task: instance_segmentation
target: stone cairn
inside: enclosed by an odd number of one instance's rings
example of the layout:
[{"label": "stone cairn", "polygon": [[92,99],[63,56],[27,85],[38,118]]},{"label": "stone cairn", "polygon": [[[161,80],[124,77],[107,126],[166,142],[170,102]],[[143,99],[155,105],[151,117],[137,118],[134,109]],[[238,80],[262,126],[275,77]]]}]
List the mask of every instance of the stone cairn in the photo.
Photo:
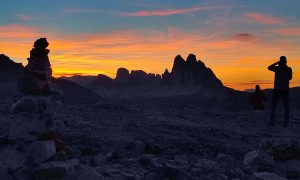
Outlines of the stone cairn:
[{"label": "stone cairn", "polygon": [[[57,169],[53,164],[57,164],[56,160],[66,160],[67,156],[72,154],[72,148],[68,146],[62,141],[58,137],[63,127],[63,123],[58,120],[55,120],[53,110],[51,110],[51,105],[58,102],[57,101],[62,95],[62,94],[57,85],[51,82],[52,72],[51,66],[48,55],[50,50],[46,49],[49,44],[45,38],[41,38],[35,41],[33,49],[30,52],[30,56],[28,59],[28,63],[24,69],[24,76],[19,79],[18,88],[24,95],[21,99],[16,102],[12,107],[12,111],[13,117],[10,130],[9,128],[8,138],[14,145],[13,147],[5,149],[0,153],[0,179],[58,179],[55,177],[63,177],[64,173],[53,169],[54,167]],[[73,161],[66,163],[70,166],[78,161]],[[44,164],[51,162],[50,167]],[[62,166],[66,166],[61,161]]]}]

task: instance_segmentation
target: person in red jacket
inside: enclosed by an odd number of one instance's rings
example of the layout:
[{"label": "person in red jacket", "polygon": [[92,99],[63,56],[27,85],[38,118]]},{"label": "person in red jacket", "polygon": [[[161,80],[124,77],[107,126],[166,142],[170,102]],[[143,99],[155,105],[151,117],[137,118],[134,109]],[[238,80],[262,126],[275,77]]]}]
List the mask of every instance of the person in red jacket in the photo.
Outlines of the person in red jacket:
[{"label": "person in red jacket", "polygon": [[285,112],[283,127],[287,127],[289,122],[290,111],[289,102],[289,82],[292,78],[292,70],[291,68],[287,66],[287,61],[285,56],[281,56],[279,61],[272,64],[268,67],[268,70],[275,72],[274,88],[272,96],[271,105],[271,113],[270,120],[267,125],[274,126],[275,124],[275,116],[276,108],[278,100],[282,98]]},{"label": "person in red jacket", "polygon": [[260,86],[258,85],[256,85],[255,90],[255,92],[253,92],[251,98],[251,102],[253,106],[253,109],[256,110],[264,110],[264,101],[268,100],[267,99],[263,92],[260,90]]}]

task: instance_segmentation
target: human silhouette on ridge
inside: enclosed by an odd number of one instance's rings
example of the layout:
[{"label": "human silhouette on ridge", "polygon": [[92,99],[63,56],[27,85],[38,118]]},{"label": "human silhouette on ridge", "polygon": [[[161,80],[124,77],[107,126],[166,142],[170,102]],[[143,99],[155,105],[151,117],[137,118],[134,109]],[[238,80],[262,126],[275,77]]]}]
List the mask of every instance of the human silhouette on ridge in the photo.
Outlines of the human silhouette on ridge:
[{"label": "human silhouette on ridge", "polygon": [[255,110],[264,110],[264,101],[268,100],[267,99],[265,95],[261,90],[259,85],[256,85],[255,88],[255,92],[252,93],[251,98],[251,102],[253,106],[254,111]]},{"label": "human silhouette on ridge", "polygon": [[271,105],[271,113],[270,120],[267,125],[274,126],[275,124],[275,118],[276,108],[278,100],[282,98],[284,107],[285,114],[284,118],[283,127],[287,127],[289,123],[290,110],[289,103],[289,82],[292,78],[292,70],[291,68],[287,66],[287,61],[285,56],[281,56],[279,61],[272,64],[268,67],[268,70],[272,71],[275,73],[274,84],[274,88],[272,96]]}]

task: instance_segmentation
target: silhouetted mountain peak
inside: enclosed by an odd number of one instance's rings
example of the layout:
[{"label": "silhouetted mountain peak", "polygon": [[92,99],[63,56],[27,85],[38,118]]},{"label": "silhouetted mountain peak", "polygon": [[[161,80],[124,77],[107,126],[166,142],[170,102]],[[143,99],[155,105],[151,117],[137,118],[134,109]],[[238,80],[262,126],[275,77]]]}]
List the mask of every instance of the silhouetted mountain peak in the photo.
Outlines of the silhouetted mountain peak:
[{"label": "silhouetted mountain peak", "polygon": [[79,84],[80,85],[85,87],[86,86],[90,85],[92,81],[94,81],[96,78],[96,76],[90,76],[76,75],[72,75],[74,76],[66,77],[65,76],[59,77],[59,79],[63,79],[70,80]]},{"label": "silhouetted mountain peak", "polygon": [[22,63],[16,63],[4,54],[0,54],[0,80],[3,81],[15,80],[22,76],[24,69]]},{"label": "silhouetted mountain peak", "polygon": [[5,67],[15,66],[19,66],[22,64],[20,63],[16,63],[7,56],[3,54],[0,54],[0,68]]},{"label": "silhouetted mountain peak", "polygon": [[98,74],[95,80],[93,81],[92,82],[90,85],[91,88],[96,88],[109,87],[113,85],[114,84],[113,79],[107,76],[102,74]]},{"label": "silhouetted mountain peak", "polygon": [[128,70],[125,68],[119,68],[117,71],[116,77],[115,80],[116,83],[126,83],[129,81],[130,73],[129,75],[129,70]]},{"label": "silhouetted mountain peak", "polygon": [[185,60],[180,56],[182,55],[177,55],[174,60],[172,71],[173,72],[175,72],[184,68],[185,62]]},{"label": "silhouetted mountain peak", "polygon": [[164,74],[169,74],[169,72],[167,68],[166,68],[164,72]]},{"label": "silhouetted mountain peak", "polygon": [[189,54],[186,61],[187,64],[193,63],[197,63],[197,60],[195,55],[193,54]]},{"label": "silhouetted mountain peak", "polygon": [[186,61],[179,55],[175,56],[174,63],[172,68],[172,72],[165,71],[162,76],[162,84],[167,84],[191,86],[213,87],[223,87],[223,86],[222,82],[218,79],[210,68],[206,67],[204,63],[202,61],[198,60],[194,54],[189,54]]}]

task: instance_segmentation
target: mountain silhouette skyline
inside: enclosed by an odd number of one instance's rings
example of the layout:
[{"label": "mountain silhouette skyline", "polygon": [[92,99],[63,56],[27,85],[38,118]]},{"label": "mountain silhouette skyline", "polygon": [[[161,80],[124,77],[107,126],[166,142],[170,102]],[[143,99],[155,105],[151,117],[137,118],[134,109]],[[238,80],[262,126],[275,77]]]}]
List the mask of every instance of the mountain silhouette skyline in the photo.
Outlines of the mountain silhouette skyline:
[{"label": "mountain silhouette skyline", "polygon": [[147,73],[143,70],[132,70],[130,71],[124,67],[121,67],[117,70],[115,79],[103,74],[95,76],[88,76],[78,75],[67,77],[61,77],[59,78],[71,80],[80,84],[84,86],[97,87],[102,86],[107,86],[111,87],[115,85],[116,86],[127,86],[150,85],[167,85],[176,86],[199,87],[199,86],[203,87],[218,88],[222,88],[223,84],[219,78],[217,78],[213,71],[209,68],[205,66],[205,63],[200,60],[198,60],[194,54],[190,54],[185,61],[179,54],[174,59],[171,73],[166,67],[166,71],[161,74]]}]

